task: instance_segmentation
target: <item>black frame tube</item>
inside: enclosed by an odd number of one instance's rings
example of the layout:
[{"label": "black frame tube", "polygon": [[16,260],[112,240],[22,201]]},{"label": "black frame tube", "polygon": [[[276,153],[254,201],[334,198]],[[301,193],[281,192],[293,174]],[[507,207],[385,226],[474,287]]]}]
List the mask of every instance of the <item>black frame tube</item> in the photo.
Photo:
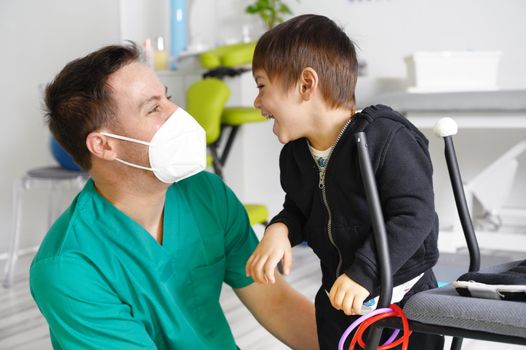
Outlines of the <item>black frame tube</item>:
[{"label": "black frame tube", "polygon": [[444,137],[446,161],[455,199],[457,209],[468,248],[470,259],[469,272],[477,272],[480,268],[480,255],[479,248],[466,200],[464,189],[453,142],[452,135]]},{"label": "black frame tube", "polygon": [[[360,169],[365,189],[368,206],[373,228],[373,232],[377,254],[381,285],[380,294],[377,307],[382,308],[388,307],[391,303],[393,284],[390,262],[387,237],[383,215],[373,170],[368,150],[366,137],[364,132],[355,133],[355,138],[358,150]],[[377,349],[383,328],[373,327],[369,333],[366,346],[366,350]]]},{"label": "black frame tube", "polygon": [[226,144],[220,157],[220,161],[222,165],[226,164],[227,159],[234,141],[238,132],[239,128],[238,124],[233,126],[230,126],[231,129],[228,137],[226,141]]}]

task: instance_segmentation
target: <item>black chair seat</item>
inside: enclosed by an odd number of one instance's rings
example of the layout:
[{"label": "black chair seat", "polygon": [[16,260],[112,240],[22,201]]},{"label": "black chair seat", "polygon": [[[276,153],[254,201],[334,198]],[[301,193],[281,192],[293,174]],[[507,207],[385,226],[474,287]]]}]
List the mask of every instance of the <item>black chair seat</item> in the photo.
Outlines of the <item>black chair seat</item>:
[{"label": "black chair seat", "polygon": [[[460,296],[451,284],[443,287],[418,293],[409,299],[403,309],[409,320],[426,324],[443,326],[517,337],[522,338],[526,344],[526,303],[520,302],[485,299]],[[484,269],[480,272],[494,272],[505,271],[520,262],[513,262]]]}]

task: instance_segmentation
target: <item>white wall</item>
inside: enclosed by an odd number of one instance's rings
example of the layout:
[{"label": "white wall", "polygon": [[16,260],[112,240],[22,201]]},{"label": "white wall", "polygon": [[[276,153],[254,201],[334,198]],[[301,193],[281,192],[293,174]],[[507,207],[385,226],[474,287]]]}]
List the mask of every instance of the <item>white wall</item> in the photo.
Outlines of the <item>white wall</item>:
[{"label": "white wall", "polygon": [[[403,58],[415,51],[432,50],[499,50],[503,52],[498,86],[505,88],[526,87],[526,65],[522,64],[526,53],[526,1],[522,0],[359,0],[332,0],[328,1],[310,0],[288,0],[294,14],[314,13],[328,16],[344,27],[346,31],[359,47],[359,57],[367,62],[369,75],[373,77],[405,77],[406,73]],[[244,9],[251,0],[188,0],[191,33],[197,33],[208,47],[242,39],[242,26],[248,26],[254,39],[264,30],[260,18],[244,13]],[[168,25],[165,19],[168,0],[120,0],[125,3],[124,12],[138,14],[133,20],[123,19],[123,32],[131,33],[130,38],[143,41],[145,36],[162,35],[155,32],[164,29],[168,36]]]},{"label": "white wall", "polygon": [[300,4],[292,1],[296,13],[316,13],[329,16],[345,27],[347,34],[360,46],[359,55],[367,61],[370,75],[376,77],[406,77],[403,57],[415,51],[430,50],[499,50],[503,52],[499,81],[499,86],[503,88],[526,87],[526,66],[522,63],[526,50],[526,2],[522,0],[390,0],[362,1],[334,0],[323,2],[315,0],[301,0]]},{"label": "white wall", "polygon": [[[11,229],[12,201],[12,187],[14,180],[30,168],[48,165],[53,162],[47,147],[49,134],[41,112],[39,85],[48,83],[66,63],[103,45],[118,42],[120,38],[120,29],[119,4],[117,0],[42,0],[0,0],[0,36],[3,48],[0,58],[0,98],[2,109],[2,136],[0,140],[0,254],[7,249],[7,239]],[[35,236],[37,241],[42,237],[45,229],[46,207],[40,204],[46,198],[44,194],[36,190],[36,194],[25,196],[24,223],[23,227],[25,236]],[[29,221],[34,224],[28,227]]]},{"label": "white wall", "polygon": [[121,38],[124,40],[132,40],[142,44],[146,38],[154,39],[159,36],[166,36],[169,32],[169,0],[119,0]]}]

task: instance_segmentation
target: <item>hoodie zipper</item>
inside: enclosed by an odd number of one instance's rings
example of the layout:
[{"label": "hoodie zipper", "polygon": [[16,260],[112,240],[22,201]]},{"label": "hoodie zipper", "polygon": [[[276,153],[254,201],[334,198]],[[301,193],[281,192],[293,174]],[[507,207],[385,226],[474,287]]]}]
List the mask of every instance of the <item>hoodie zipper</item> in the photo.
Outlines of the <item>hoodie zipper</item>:
[{"label": "hoodie zipper", "polygon": [[319,173],[319,180],[318,187],[322,192],[322,196],[323,202],[328,214],[328,224],[327,222],[328,236],[329,240],[336,250],[338,254],[338,263],[336,271],[336,277],[340,276],[340,272],[343,261],[342,254],[339,248],[336,244],[334,238],[332,234],[332,216],[328,202],[326,193],[325,184],[325,177],[326,171],[328,167],[331,156],[334,149],[342,136],[344,132],[352,120],[352,116],[344,126],[341,130],[335,142],[331,147],[331,150],[327,158],[327,162],[323,170],[316,161],[311,152],[311,155],[318,167]]}]

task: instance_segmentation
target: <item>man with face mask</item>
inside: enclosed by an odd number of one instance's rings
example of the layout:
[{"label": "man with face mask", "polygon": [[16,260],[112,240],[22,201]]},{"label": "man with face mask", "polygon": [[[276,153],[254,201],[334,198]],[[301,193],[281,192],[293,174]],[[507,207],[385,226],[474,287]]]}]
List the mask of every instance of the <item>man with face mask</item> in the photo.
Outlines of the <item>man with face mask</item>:
[{"label": "man with face mask", "polygon": [[243,207],[233,193],[218,177],[205,171],[206,148],[204,131],[188,113],[173,103],[153,71],[140,62],[140,53],[135,45],[107,46],[68,64],[46,88],[46,113],[51,131],[58,141],[91,176],[85,187],[48,232],[31,266],[30,275],[31,293],[49,325],[52,344],[55,349],[236,349],[236,344],[219,303],[219,296],[223,282],[232,287],[239,298],[265,328],[292,348],[304,349],[317,347],[313,305],[278,277],[274,285],[255,284],[245,273],[245,262],[258,244]]}]

